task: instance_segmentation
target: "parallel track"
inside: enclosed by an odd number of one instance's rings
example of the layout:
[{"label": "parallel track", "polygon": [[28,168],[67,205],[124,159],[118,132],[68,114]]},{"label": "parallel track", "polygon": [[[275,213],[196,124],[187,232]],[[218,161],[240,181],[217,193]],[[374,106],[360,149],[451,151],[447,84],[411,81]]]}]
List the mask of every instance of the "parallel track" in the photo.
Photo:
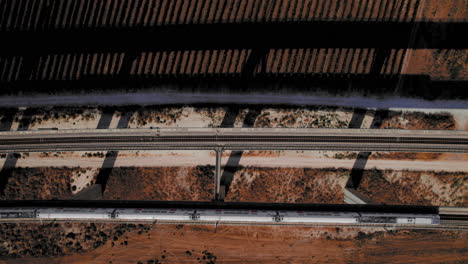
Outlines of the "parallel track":
[{"label": "parallel track", "polygon": [[413,152],[443,152],[468,153],[468,138],[462,134],[452,136],[433,134],[411,136],[407,134],[400,136],[393,136],[393,134],[379,135],[374,136],[367,134],[360,136],[347,131],[341,132],[337,131],[332,135],[326,130],[323,134],[314,132],[309,134],[301,132],[295,133],[250,131],[236,133],[218,132],[177,131],[173,132],[169,131],[162,134],[150,130],[144,133],[125,130],[124,129],[117,134],[109,133],[79,132],[73,133],[56,131],[44,134],[33,132],[33,134],[8,134],[0,135],[0,152],[32,152],[65,151],[111,150],[212,150],[220,148],[226,150],[327,150],[360,151],[390,151]]},{"label": "parallel track", "polygon": [[133,136],[111,136],[76,137],[38,138],[12,139],[7,139],[0,141],[0,145],[29,144],[40,144],[59,143],[63,144],[72,143],[92,143],[115,142],[203,142],[222,142],[226,143],[233,142],[242,142],[246,141],[253,142],[271,142],[275,141],[288,142],[348,142],[377,143],[405,143],[428,144],[457,144],[468,145],[468,139],[460,138],[431,138],[413,137],[409,138],[405,137],[355,137],[347,136],[345,137],[335,136],[253,136],[166,136],[162,137],[148,136],[140,136],[136,138]]}]

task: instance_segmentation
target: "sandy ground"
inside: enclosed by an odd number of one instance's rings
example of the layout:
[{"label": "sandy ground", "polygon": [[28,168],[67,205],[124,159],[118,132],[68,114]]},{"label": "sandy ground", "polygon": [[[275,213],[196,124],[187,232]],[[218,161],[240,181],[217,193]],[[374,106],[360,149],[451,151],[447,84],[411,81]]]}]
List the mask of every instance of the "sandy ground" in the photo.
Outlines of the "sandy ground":
[{"label": "sandy ground", "polygon": [[460,22],[467,21],[466,8],[466,1],[462,0],[421,0],[422,6],[421,11],[417,18],[423,21],[428,21]]},{"label": "sandy ground", "polygon": [[[28,130],[37,130],[41,128],[48,128],[71,129],[96,129],[98,123],[101,116],[101,113],[97,111],[91,111],[91,118],[84,118],[81,115],[75,118],[70,118],[66,120],[62,118],[53,120],[43,121],[40,123],[29,124]],[[110,128],[116,128],[117,124],[119,118],[114,116],[110,124],[115,126],[114,127],[110,126]],[[14,122],[13,125],[17,125],[17,122]]]},{"label": "sandy ground", "polygon": [[[138,113],[134,113],[130,119],[129,128],[148,128],[153,126],[162,127],[207,127],[220,126],[223,118],[226,113],[225,109],[219,107],[217,108],[210,108],[209,110],[203,109],[196,109],[192,107],[181,107],[179,108],[171,108],[166,111],[164,109],[160,109],[157,113],[150,111],[149,117],[145,119],[145,124],[138,122],[139,118]],[[167,116],[169,115],[175,115],[172,119]],[[163,112],[169,112],[164,116]]]},{"label": "sandy ground", "polygon": [[402,69],[402,73],[411,75],[414,74],[430,76],[432,80],[468,80],[468,71],[466,71],[466,62],[468,58],[468,49],[454,50],[456,49],[410,49],[405,57],[406,63]]},{"label": "sandy ground", "polygon": [[[152,106],[145,108],[120,108],[126,115],[130,113],[128,127],[134,128],[149,127],[219,127],[227,113],[225,107],[218,105],[213,107],[208,106],[204,108],[187,106],[171,107],[158,107]],[[353,114],[353,109],[341,107],[319,109],[312,105],[308,107],[300,106],[262,107],[253,125],[257,127],[314,127],[347,128]],[[417,104],[410,107],[393,107],[389,109],[398,128],[416,129],[436,127],[442,122],[455,122],[455,128],[459,130],[468,130],[468,106],[459,108],[447,108],[434,105],[432,109],[421,105],[417,108]],[[74,113],[78,109],[70,108],[56,108],[52,110],[43,109],[42,113],[33,114],[33,120],[29,125],[28,129],[32,130],[52,128],[65,129],[96,129],[102,116],[101,110],[94,108],[85,108],[80,110],[80,114]],[[374,116],[375,109],[372,104],[364,105],[358,107],[367,107],[368,110],[362,121],[361,128],[369,128]],[[230,126],[242,127],[249,109],[243,105]],[[418,113],[433,114],[439,114],[445,118],[430,125],[420,123],[428,121],[423,118],[433,118],[422,116]],[[119,121],[122,117],[120,112],[115,112],[112,118],[108,128],[116,128]],[[11,130],[17,130],[22,116],[22,110],[16,114]],[[450,120],[449,116],[453,116],[454,120]],[[457,107],[451,103],[450,107]],[[399,115],[401,119],[394,119]],[[413,119],[411,113],[415,114]],[[380,109],[384,106],[379,105]]]},{"label": "sandy ground", "polygon": [[225,197],[225,201],[230,202],[259,202],[274,203],[278,202],[289,203],[339,204],[344,204],[344,195],[343,191],[348,180],[350,171],[343,169],[321,169],[299,168],[269,168],[245,167],[236,171],[233,176],[233,180]]},{"label": "sandy ground", "polygon": [[[234,170],[229,168],[223,172],[226,181],[232,180],[225,201],[275,202],[294,202],[336,204],[343,203],[343,190],[351,173],[350,169],[247,167],[239,167]],[[111,170],[100,171],[109,177],[102,198],[108,200],[176,200],[209,201],[213,197],[215,166],[201,166],[179,167],[116,167]],[[456,172],[420,170],[386,170],[368,169],[363,172],[358,191],[368,196],[377,203],[446,206],[465,206],[468,201],[468,172]],[[77,189],[93,184],[98,172],[98,168],[67,167],[41,167],[39,168],[17,168],[12,171],[5,188],[5,195],[1,197],[13,200],[44,199],[49,200],[70,198]]]},{"label": "sandy ground", "polygon": [[364,172],[360,184],[357,189],[358,192],[365,195],[376,203],[406,205],[410,204],[417,205],[458,206],[466,207],[468,204],[468,173],[456,172],[451,173],[443,172],[421,171],[387,171],[369,170]]},{"label": "sandy ground", "polygon": [[[294,151],[247,151],[242,154],[239,163],[240,166],[249,167],[275,167],[298,168],[352,168],[355,162],[354,158],[335,159],[336,152]],[[120,151],[116,161],[114,167],[191,167],[199,165],[215,165],[215,153],[212,151]],[[365,169],[378,168],[376,169],[411,170],[456,171],[468,171],[468,155],[460,154],[443,154],[436,160],[415,159],[417,160],[368,159]],[[28,153],[29,156],[25,155],[17,161],[16,167],[67,167],[100,168],[103,166],[104,157],[87,157],[92,152],[63,152],[59,153]],[[221,161],[222,167],[226,164],[230,155],[230,151],[225,151]],[[0,165],[3,166],[4,158],[0,159]]]},{"label": "sandy ground", "polygon": [[[163,115],[164,109],[154,112],[149,111],[149,116],[145,118],[145,123],[141,123],[141,118],[138,113],[134,113],[131,117],[128,127],[132,128],[151,127],[212,127],[220,126],[223,118],[226,114],[226,110],[220,107],[207,109],[196,109],[192,107],[183,107],[167,109],[167,115]],[[265,108],[260,112],[259,117],[265,117],[269,126],[277,127],[284,126],[285,118],[294,116],[294,123],[288,126],[301,127],[309,127],[312,119],[319,121],[315,126],[322,127],[335,127],[339,128],[346,127],[351,119],[353,113],[348,110],[338,109],[331,111],[326,111],[306,109],[281,109]],[[71,129],[95,129],[102,115],[102,113],[96,109],[89,109],[85,111],[87,116],[80,115],[73,117],[44,120],[40,122],[34,122],[29,125],[29,130],[34,130],[48,128]],[[468,130],[468,109],[431,109],[421,108],[417,109],[401,108],[392,108],[388,110],[406,113],[419,112],[429,114],[450,114],[454,118],[456,130]],[[237,115],[233,125],[235,127],[242,127],[245,119],[247,109],[243,109],[240,114]],[[374,117],[370,110],[365,115],[360,128],[369,128]],[[114,114],[108,128],[116,128],[121,117],[120,113]],[[19,121],[14,121],[10,130],[17,130],[19,125]],[[256,126],[263,126],[262,119],[257,117]],[[176,118],[172,119],[164,120],[169,115],[176,115]],[[404,125],[407,121],[402,116],[400,123]],[[22,111],[16,115],[17,120],[21,119]],[[44,117],[36,114],[35,118],[42,118]],[[327,121],[323,123],[322,119]]]},{"label": "sandy ground", "polygon": [[78,170],[73,172],[72,176],[71,177],[71,185],[76,187],[71,189],[72,194],[75,194],[87,187],[89,187],[93,182],[95,178],[98,174],[99,172],[99,168],[81,168]]},{"label": "sandy ground", "polygon": [[[440,113],[447,113],[452,115],[457,123],[456,130],[468,130],[468,103],[464,101],[428,101],[416,99],[392,98],[382,99],[355,97],[325,97],[269,95],[265,94],[260,96],[254,94],[247,96],[242,95],[214,94],[186,94],[180,93],[176,96],[171,94],[143,93],[136,94],[97,95],[89,98],[85,96],[69,96],[73,104],[67,102],[67,96],[37,97],[26,98],[14,97],[0,97],[0,105],[7,107],[53,105],[75,105],[81,101],[85,104],[96,104],[95,98],[101,97],[100,103],[105,103],[115,105],[129,105],[134,97],[135,103],[146,104],[151,103],[160,104],[183,103],[209,103],[268,104],[272,103],[287,104],[299,106],[308,105],[323,105],[349,107],[362,107],[370,110],[377,109],[386,109],[407,112]],[[133,113],[129,127],[148,127],[152,126],[171,127],[200,127],[219,126],[225,114],[225,109],[220,107],[212,108],[208,111],[191,107],[183,107],[170,110],[172,119],[160,113],[163,109],[156,113],[151,113],[148,120],[143,123],[137,121],[140,117]],[[40,123],[36,122],[30,125],[29,129],[49,128],[70,129],[95,129],[102,113],[97,110],[89,109],[85,111],[89,116],[84,119],[81,115],[74,118],[64,118],[44,120]],[[318,124],[319,126],[334,127],[343,127],[342,123],[348,123],[352,115],[348,110],[324,111],[306,109],[298,116],[305,120],[295,120],[295,126],[310,125],[307,120],[314,120],[322,116],[333,119],[330,124]],[[288,109],[284,106],[284,109],[273,109],[267,108],[262,110],[262,115],[268,118],[273,126],[275,118],[279,120],[286,115],[285,110],[296,112],[302,109]],[[368,128],[373,118],[368,112],[363,121],[362,128]],[[246,113],[240,113],[236,119],[233,126],[241,126]],[[109,127],[113,128],[117,126],[120,115],[114,115]],[[13,122],[12,131],[18,128],[18,122]],[[121,97],[131,101],[119,101]]]},{"label": "sandy ground", "polygon": [[[73,264],[93,263],[97,264],[176,263],[329,263],[444,263],[465,263],[468,259],[466,254],[467,231],[421,230],[394,230],[386,228],[287,227],[275,226],[224,226],[176,225],[153,225],[149,231],[142,232],[130,231],[119,237],[111,245],[110,241],[95,250],[62,257],[27,258],[0,260],[1,264],[25,263],[44,264],[62,263]],[[44,239],[44,243],[53,243]]]},{"label": "sandy ground", "polygon": [[391,108],[388,110],[401,111],[410,111],[421,112],[430,114],[445,113],[450,113],[453,117],[456,122],[456,129],[459,130],[464,130],[468,131],[468,107],[464,109],[449,109],[435,108],[431,109],[427,108],[416,108],[412,109],[404,108]]}]

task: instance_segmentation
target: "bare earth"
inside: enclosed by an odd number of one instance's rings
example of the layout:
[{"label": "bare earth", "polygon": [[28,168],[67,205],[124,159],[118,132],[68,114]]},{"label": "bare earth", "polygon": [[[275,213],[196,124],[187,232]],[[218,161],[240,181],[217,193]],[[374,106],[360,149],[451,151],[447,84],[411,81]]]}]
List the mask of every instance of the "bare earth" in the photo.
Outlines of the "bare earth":
[{"label": "bare earth", "polygon": [[[352,168],[357,156],[357,152],[334,152],[312,151],[244,151],[238,165],[242,166],[300,168]],[[375,168],[379,169],[410,170],[463,171],[468,172],[468,155],[460,154],[414,153],[373,153],[364,168],[369,169]],[[120,151],[113,167],[188,167],[208,165],[215,165],[215,153],[210,151]],[[18,160],[16,164],[17,167],[69,167],[102,168],[104,157],[98,154],[107,152],[63,152],[59,153],[29,153]],[[228,160],[230,151],[224,151],[221,163],[223,167]],[[6,158],[0,158],[1,167]]]},{"label": "bare earth", "polygon": [[[25,263],[44,264],[62,263],[73,264],[93,263],[97,264],[178,263],[332,263],[450,263],[465,263],[468,259],[465,248],[468,241],[468,231],[418,230],[396,230],[380,228],[364,228],[304,227],[270,226],[228,226],[176,225],[149,225],[149,230],[144,227],[131,228],[129,232],[122,228],[124,234],[116,232],[115,225],[108,224],[97,228],[104,231],[104,235],[98,235],[100,242],[104,236],[108,238],[106,243],[94,250],[89,249],[86,242],[82,242],[84,248],[77,250],[72,238],[46,237],[42,242],[51,246],[63,244],[58,239],[72,242],[70,249],[79,252],[69,256],[33,258],[29,257],[18,259],[0,260],[1,264]],[[66,230],[89,230],[89,223],[86,228],[80,224],[68,224]],[[41,225],[42,231],[46,232],[51,228]],[[22,230],[36,228],[26,225]],[[92,230],[86,233],[94,236]],[[62,230],[60,226],[54,228]]]},{"label": "bare earth", "polygon": [[[344,202],[343,190],[351,172],[350,169],[276,168],[254,167],[239,167],[233,173],[233,180],[226,197],[226,201],[287,202],[320,203],[327,204]],[[123,167],[113,168],[110,172],[103,199],[120,200],[178,200],[209,201],[213,198],[214,166],[196,166],[194,167]],[[358,189],[377,203],[447,206],[466,206],[468,202],[468,172],[446,172],[391,170],[374,170],[364,170],[362,182]],[[69,199],[76,189],[81,189],[94,184],[97,175],[77,181],[77,174],[85,178],[89,175],[86,168],[14,168],[5,187],[5,195],[0,196],[0,199],[22,200],[29,199]]]}]

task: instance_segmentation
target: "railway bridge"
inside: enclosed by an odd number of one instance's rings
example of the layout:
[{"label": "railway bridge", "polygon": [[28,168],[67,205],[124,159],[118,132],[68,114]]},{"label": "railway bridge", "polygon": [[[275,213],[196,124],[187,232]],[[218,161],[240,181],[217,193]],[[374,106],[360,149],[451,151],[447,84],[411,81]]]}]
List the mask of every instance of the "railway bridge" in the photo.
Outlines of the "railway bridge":
[{"label": "railway bridge", "polygon": [[468,131],[397,130],[393,129],[325,129],[299,128],[149,128],[147,129],[106,129],[86,130],[12,131],[0,132],[0,152],[8,153],[21,152],[80,151],[106,150],[110,151],[133,150],[211,150],[216,151],[216,166],[214,195],[215,199],[224,200],[224,186],[221,182],[221,164],[222,152],[226,150],[240,151],[247,150],[300,150],[353,151],[415,152],[435,152],[468,153]]}]

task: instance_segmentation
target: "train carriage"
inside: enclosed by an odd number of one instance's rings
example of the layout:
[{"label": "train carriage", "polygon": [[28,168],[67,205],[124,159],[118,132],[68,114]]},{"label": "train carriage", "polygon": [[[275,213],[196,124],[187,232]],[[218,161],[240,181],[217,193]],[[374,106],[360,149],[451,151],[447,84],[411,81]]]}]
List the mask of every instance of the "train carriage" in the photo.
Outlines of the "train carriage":
[{"label": "train carriage", "polygon": [[10,221],[17,220],[53,220],[62,221],[71,220],[94,221],[116,221],[120,220],[129,221],[156,221],[179,222],[203,222],[208,223],[212,222],[221,223],[254,223],[273,224],[277,223],[292,224],[366,224],[389,225],[436,225],[440,224],[440,216],[435,214],[414,214],[380,213],[336,212],[273,210],[220,209],[160,208],[149,209],[127,208],[61,208],[57,207],[45,208],[0,208],[0,220]]},{"label": "train carriage", "polygon": [[109,219],[113,211],[113,208],[46,208],[42,209],[38,209],[36,217],[39,219],[50,220],[56,219],[59,220],[68,220],[66,219],[75,220],[96,220]]},{"label": "train carriage", "polygon": [[165,221],[187,221],[191,220],[191,216],[195,210],[189,209],[118,209],[116,213],[116,219],[129,220],[153,220],[158,221],[156,220]]}]

